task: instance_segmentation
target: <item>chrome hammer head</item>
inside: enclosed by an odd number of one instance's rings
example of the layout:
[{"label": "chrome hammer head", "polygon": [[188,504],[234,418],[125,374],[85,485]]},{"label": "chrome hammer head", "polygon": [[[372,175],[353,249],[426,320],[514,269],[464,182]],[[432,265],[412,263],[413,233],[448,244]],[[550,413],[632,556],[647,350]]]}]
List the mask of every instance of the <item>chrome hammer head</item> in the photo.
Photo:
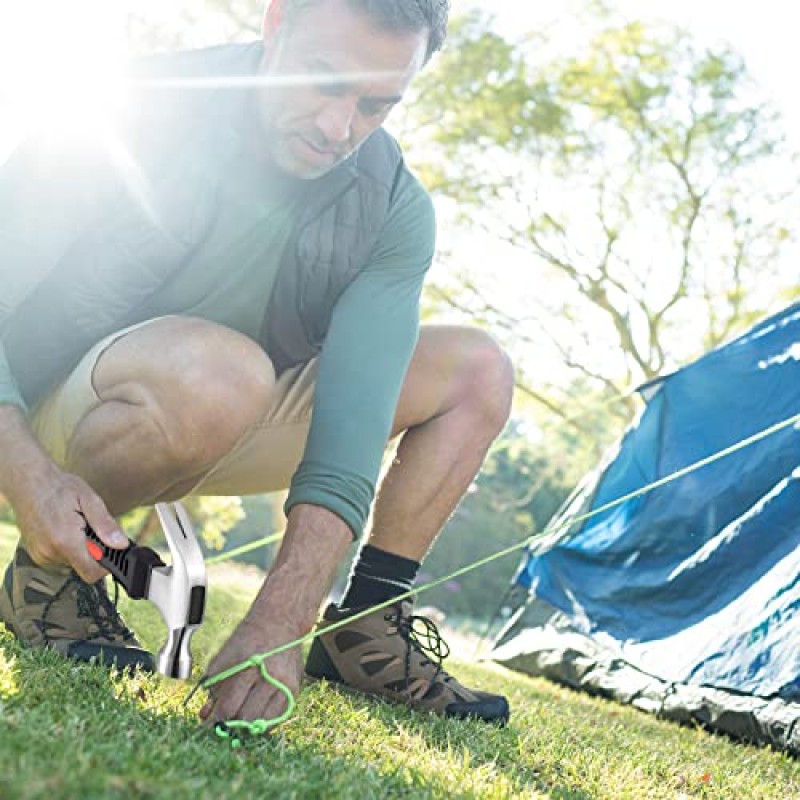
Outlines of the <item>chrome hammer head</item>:
[{"label": "chrome hammer head", "polygon": [[149,585],[146,596],[158,609],[166,624],[168,637],[157,658],[157,670],[167,676],[185,680],[190,676],[192,663],[190,647],[191,637],[203,621],[207,581],[204,559],[186,511],[180,503],[157,503],[155,507],[164,531],[172,561],[171,565],[154,567],[151,572]]}]

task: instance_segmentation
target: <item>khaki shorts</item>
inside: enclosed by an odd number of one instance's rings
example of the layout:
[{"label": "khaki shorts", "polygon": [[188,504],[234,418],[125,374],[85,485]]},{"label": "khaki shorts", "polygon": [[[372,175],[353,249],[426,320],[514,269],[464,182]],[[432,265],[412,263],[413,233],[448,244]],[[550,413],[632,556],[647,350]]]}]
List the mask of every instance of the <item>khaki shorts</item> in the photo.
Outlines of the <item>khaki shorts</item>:
[{"label": "khaki shorts", "polygon": [[[317,363],[313,361],[287,370],[278,378],[272,404],[262,419],[241,439],[237,445],[212,468],[193,490],[192,494],[215,495],[238,495],[270,492],[287,488],[301,460],[309,430]],[[102,402],[95,389],[93,381],[94,370],[105,351],[127,334],[154,321],[150,320],[117,332],[99,342],[86,354],[66,380],[41,401],[32,412],[30,424],[38,440],[56,463],[64,464],[69,442],[79,422]]]}]

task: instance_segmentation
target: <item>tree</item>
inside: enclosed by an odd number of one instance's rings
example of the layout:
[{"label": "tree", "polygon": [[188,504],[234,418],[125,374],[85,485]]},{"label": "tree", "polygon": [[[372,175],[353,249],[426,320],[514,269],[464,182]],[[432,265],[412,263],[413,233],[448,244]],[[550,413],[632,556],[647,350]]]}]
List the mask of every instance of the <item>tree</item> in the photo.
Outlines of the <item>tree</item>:
[{"label": "tree", "polygon": [[[623,395],[630,387],[679,366],[800,293],[796,272],[783,257],[796,244],[791,223],[797,209],[797,174],[774,111],[760,97],[739,56],[723,47],[702,47],[685,31],[633,22],[615,25],[606,12],[590,21],[598,28],[585,44],[555,57],[543,36],[530,35],[513,43],[496,33],[486,15],[474,12],[452,21],[448,47],[431,71],[422,75],[404,127],[415,165],[438,196],[443,225],[449,272],[435,284],[428,298],[434,305],[480,321],[496,333],[519,358],[522,388],[552,415],[567,417],[582,405],[576,386],[589,390],[590,403]],[[468,253],[483,248],[485,265],[465,265]],[[621,404],[616,411],[625,419],[632,409]],[[487,237],[505,246],[486,249]]]}]

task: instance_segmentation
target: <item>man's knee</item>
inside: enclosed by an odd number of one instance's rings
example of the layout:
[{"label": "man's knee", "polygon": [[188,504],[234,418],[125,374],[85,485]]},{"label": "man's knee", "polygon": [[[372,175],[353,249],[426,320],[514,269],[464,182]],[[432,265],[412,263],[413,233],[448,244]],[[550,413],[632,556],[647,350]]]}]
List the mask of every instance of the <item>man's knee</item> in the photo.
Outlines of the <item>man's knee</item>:
[{"label": "man's knee", "polygon": [[168,459],[178,462],[200,463],[217,458],[231,447],[265,412],[275,381],[274,368],[261,346],[237,332],[204,320],[181,317],[170,317],[156,321],[120,339],[103,354],[95,369],[94,380],[99,396],[106,402],[118,401],[136,406],[145,415],[150,431]]},{"label": "man's knee", "polygon": [[418,345],[405,382],[395,423],[395,433],[438,416],[455,408],[467,409],[473,418],[497,434],[508,420],[514,388],[514,368],[507,354],[491,336],[480,329],[454,326],[429,326],[422,328]]},{"label": "man's knee", "polygon": [[486,422],[498,431],[505,425],[510,412],[515,382],[514,366],[506,351],[488,333],[476,328],[461,328],[458,333],[458,341],[454,348],[457,366],[455,390],[457,401],[470,406],[476,410]]}]

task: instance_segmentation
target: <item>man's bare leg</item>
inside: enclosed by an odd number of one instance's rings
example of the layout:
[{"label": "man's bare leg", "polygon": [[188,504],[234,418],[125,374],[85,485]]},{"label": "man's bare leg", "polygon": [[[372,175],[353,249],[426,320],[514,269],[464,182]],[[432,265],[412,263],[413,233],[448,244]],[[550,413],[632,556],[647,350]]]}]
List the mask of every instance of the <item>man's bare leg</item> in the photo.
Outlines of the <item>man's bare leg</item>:
[{"label": "man's bare leg", "polygon": [[[115,515],[141,504],[181,497],[248,430],[265,408],[275,379],[271,365],[259,346],[239,334],[206,321],[176,317],[158,320],[121,338],[102,355],[93,375],[97,392],[104,402],[81,420],[69,444],[66,468],[81,476],[97,491]],[[396,455],[379,489],[369,542],[378,548],[420,561],[474,479],[489,446],[507,421],[513,388],[513,370],[506,355],[490,337],[475,329],[442,326],[423,328],[400,396],[392,435],[405,431]]]},{"label": "man's bare leg", "polygon": [[508,418],[513,390],[513,372],[509,360],[492,339],[477,330],[439,327],[423,329],[404,384],[395,419],[395,432],[406,431],[378,492],[371,533],[356,560],[347,590],[338,608],[331,605],[326,611],[317,638],[313,641],[305,667],[307,675],[346,685],[352,689],[453,718],[474,718],[503,725],[510,716],[509,702],[502,695],[466,687],[442,667],[441,659],[447,648],[429,624],[421,635],[408,603],[388,604],[411,588],[420,562],[478,472],[488,449]]},{"label": "man's bare leg", "polygon": [[65,467],[87,481],[103,499],[112,514],[118,515],[140,505],[179,498],[186,494],[215,463],[234,446],[263,413],[274,385],[274,369],[260,347],[246,337],[216,324],[192,318],[167,317],[130,332],[110,346],[97,363],[92,381],[103,402],[80,421],[69,443]]},{"label": "man's bare leg", "polygon": [[[407,376],[395,420],[395,431],[407,430],[397,456],[380,490],[370,543],[390,553],[419,561],[472,481],[489,445],[507,420],[514,378],[508,358],[486,334],[459,328],[425,328],[422,334]],[[209,667],[209,674],[221,672],[254,652],[265,652],[306,633],[350,540],[344,522],[325,509],[299,505],[292,508],[280,554],[247,615]],[[286,707],[282,694],[264,681],[256,670],[247,670],[213,688],[211,698],[201,713],[207,722],[274,717]],[[475,715],[490,720],[503,720],[509,715],[506,699],[493,695],[475,695],[448,677],[446,690],[436,702],[446,713]],[[299,687],[300,649],[296,647],[268,659],[269,672],[295,692]],[[416,652],[415,663],[421,659],[431,680],[443,681],[443,674]],[[321,638],[311,648],[320,651]],[[356,682],[352,688],[366,690]]]},{"label": "man's bare leg", "polygon": [[514,384],[513,368],[508,358],[489,336],[476,329],[442,326],[423,329],[403,387],[395,419],[393,435],[405,430],[396,455],[381,484],[374,509],[372,529],[367,541],[373,546],[415,561],[421,560],[469,487],[480,468],[489,446],[503,428],[509,416]]}]

